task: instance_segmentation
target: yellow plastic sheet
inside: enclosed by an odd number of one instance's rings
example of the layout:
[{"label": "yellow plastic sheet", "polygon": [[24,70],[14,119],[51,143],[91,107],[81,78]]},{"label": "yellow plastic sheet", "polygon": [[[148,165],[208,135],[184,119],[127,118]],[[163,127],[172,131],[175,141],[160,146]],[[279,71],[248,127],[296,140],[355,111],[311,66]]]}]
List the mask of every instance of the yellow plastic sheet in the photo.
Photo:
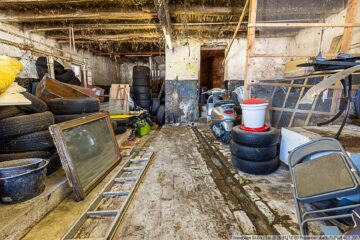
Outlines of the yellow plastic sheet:
[{"label": "yellow plastic sheet", "polygon": [[5,56],[0,56],[0,94],[4,93],[7,89],[14,81],[18,73],[22,72],[22,64],[17,60],[16,59]]}]

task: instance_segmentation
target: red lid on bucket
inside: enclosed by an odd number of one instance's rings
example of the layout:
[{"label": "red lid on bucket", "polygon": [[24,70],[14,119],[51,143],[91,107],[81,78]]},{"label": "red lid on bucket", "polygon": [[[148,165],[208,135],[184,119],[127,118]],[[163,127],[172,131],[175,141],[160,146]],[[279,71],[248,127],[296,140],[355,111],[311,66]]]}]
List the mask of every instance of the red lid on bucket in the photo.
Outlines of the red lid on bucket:
[{"label": "red lid on bucket", "polygon": [[244,100],[240,103],[243,104],[263,104],[268,103],[268,100],[259,98],[256,98],[256,96],[253,96],[249,99]]}]

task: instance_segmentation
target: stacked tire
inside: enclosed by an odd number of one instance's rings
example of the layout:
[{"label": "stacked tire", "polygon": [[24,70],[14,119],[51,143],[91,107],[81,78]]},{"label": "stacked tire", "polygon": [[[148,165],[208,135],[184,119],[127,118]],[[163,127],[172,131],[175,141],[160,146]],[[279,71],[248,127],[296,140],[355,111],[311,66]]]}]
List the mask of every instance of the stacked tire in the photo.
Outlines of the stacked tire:
[{"label": "stacked tire", "polygon": [[61,167],[60,159],[58,158],[52,138],[48,129],[50,125],[54,124],[54,117],[52,113],[47,110],[47,106],[45,102],[29,93],[24,92],[23,95],[31,101],[31,105],[0,107],[0,161],[5,161],[29,158],[43,158],[51,160],[46,170],[48,175],[55,171]]},{"label": "stacked tire", "polygon": [[[76,77],[74,72],[70,69],[65,69],[62,65],[62,64],[56,61],[54,61],[54,65],[55,79],[64,83],[81,86],[81,81]],[[45,57],[39,57],[36,61],[35,66],[36,64],[36,68],[38,75],[39,79],[42,79],[46,72],[47,73],[48,73],[48,69],[47,58]]]},{"label": "stacked tire", "polygon": [[117,134],[121,134],[125,133],[128,127],[129,121],[128,119],[114,119],[116,120],[112,120],[113,130],[114,128],[114,132],[117,136]]},{"label": "stacked tire", "polygon": [[150,70],[148,67],[144,66],[135,66],[133,69],[133,98],[136,104],[141,107],[145,109],[149,110],[152,103],[151,95],[150,90]]},{"label": "stacked tire", "polygon": [[237,126],[232,129],[232,139],[230,143],[231,155],[232,153],[231,161],[235,168],[241,171],[251,174],[262,175],[269,174],[273,172],[279,167],[280,163],[277,155],[279,140],[279,135],[276,129],[272,128],[265,132],[249,132],[242,130]]},{"label": "stacked tire", "polygon": [[50,110],[54,115],[55,123],[59,123],[72,120],[86,116],[93,113],[99,112],[100,108],[100,101],[96,98],[89,97],[87,98],[59,98],[51,99],[48,103]]}]

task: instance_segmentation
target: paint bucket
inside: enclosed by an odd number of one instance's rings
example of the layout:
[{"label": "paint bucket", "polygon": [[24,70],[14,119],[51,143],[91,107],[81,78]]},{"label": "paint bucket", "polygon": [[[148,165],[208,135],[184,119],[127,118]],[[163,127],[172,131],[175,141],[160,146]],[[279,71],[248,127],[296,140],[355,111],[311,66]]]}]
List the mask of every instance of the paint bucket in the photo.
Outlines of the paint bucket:
[{"label": "paint bucket", "polygon": [[265,123],[266,112],[268,105],[268,101],[264,99],[256,98],[256,96],[251,97],[253,98],[247,99],[245,100],[240,103],[242,110],[243,125],[247,128],[253,128],[255,129],[264,127]]}]

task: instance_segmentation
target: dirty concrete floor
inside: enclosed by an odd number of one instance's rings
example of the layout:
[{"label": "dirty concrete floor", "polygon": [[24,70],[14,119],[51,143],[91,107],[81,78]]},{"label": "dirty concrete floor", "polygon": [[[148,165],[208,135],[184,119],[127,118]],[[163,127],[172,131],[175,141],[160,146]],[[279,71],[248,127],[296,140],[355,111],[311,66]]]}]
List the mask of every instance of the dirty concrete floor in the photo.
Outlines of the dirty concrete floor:
[{"label": "dirty concrete floor", "polygon": [[[207,125],[200,125],[197,132],[189,126],[176,126],[166,125],[158,132],[148,147],[157,153],[125,216],[113,239],[227,239],[242,235],[267,234],[280,234],[285,235],[298,234],[294,206],[290,189],[290,176],[285,166],[281,166],[275,173],[267,176],[253,176],[238,172],[231,166],[229,147],[221,144],[214,140]],[[57,239],[65,233],[66,226],[70,226],[80,211],[71,209],[77,206],[68,199],[68,203],[62,203],[54,212],[49,214],[27,235],[26,239],[41,239],[42,233],[49,231],[56,232],[52,237],[50,233],[46,239]],[[95,194],[90,194],[85,204],[79,203],[80,208],[85,209]],[[210,147],[203,144],[199,136],[203,136],[211,143]],[[62,221],[67,218],[66,224]]]},{"label": "dirty concrete floor", "polygon": [[[190,126],[164,126],[150,145],[153,150],[157,152],[157,156],[138,192],[134,202],[128,210],[127,215],[117,232],[115,239],[227,239],[246,234],[282,234],[289,235],[298,233],[296,222],[295,211],[290,190],[290,177],[286,167],[282,167],[273,175],[252,178],[234,170],[231,165],[229,156],[226,152],[229,147],[221,144],[217,146],[223,153],[228,164],[217,162],[214,155],[206,156],[200,142]],[[205,136],[212,139],[207,125],[203,125],[196,128]],[[208,163],[209,159],[216,164]],[[254,185],[257,181],[261,185]],[[227,176],[223,175],[224,170]]]}]

